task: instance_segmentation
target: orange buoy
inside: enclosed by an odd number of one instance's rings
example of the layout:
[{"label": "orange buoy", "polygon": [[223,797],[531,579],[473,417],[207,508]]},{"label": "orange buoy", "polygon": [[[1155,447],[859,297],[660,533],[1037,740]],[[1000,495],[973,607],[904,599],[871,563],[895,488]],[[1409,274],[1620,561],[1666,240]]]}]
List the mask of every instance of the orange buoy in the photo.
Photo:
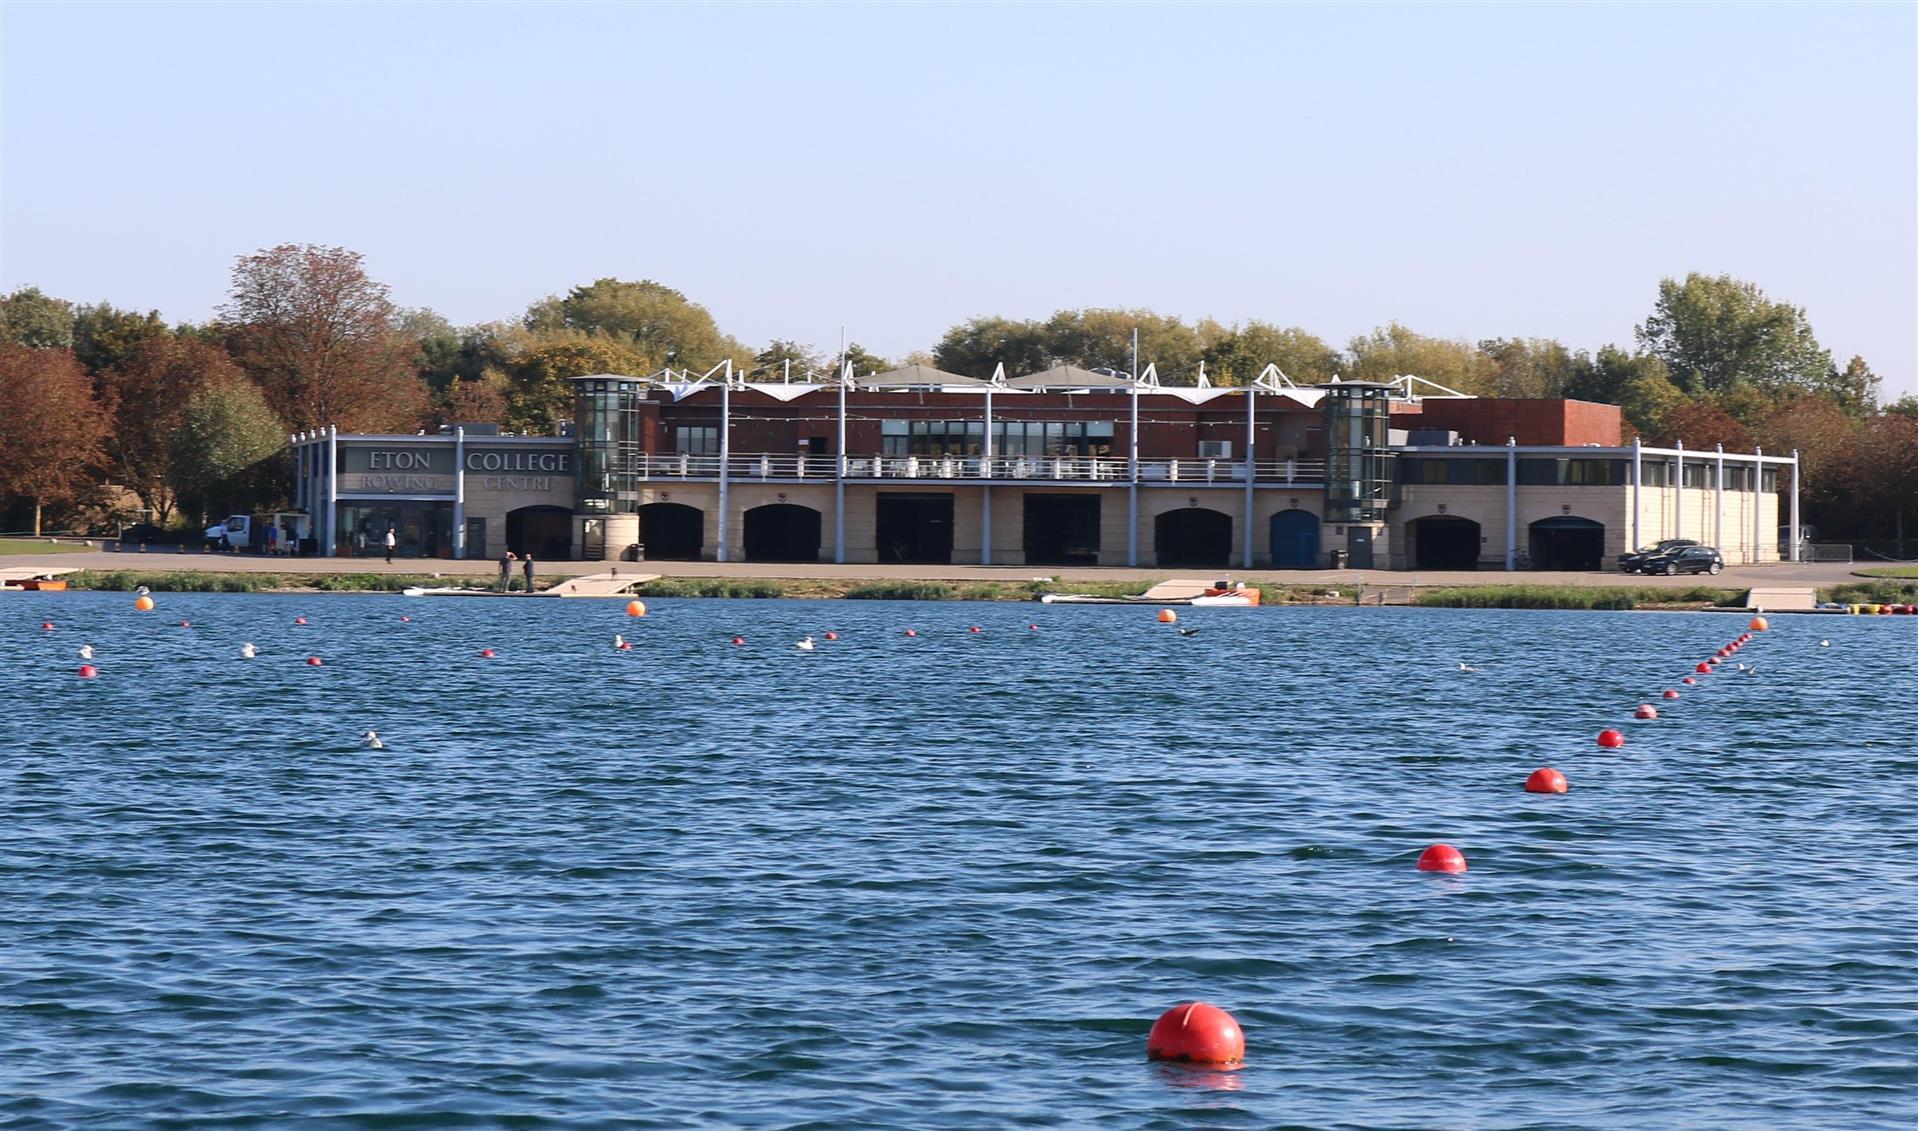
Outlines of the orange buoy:
[{"label": "orange buoy", "polygon": [[1681,682],[1686,685],[1696,685],[1697,682],[1694,676],[1687,675],[1689,676],[1684,677]]},{"label": "orange buoy", "polygon": [[1662,697],[1669,700],[1674,700],[1680,698],[1680,693],[1675,689],[1667,689],[1662,693]]},{"label": "orange buoy", "polygon": [[1162,1014],[1152,1027],[1148,1039],[1148,1060],[1213,1065],[1240,1063],[1244,1060],[1245,1044],[1242,1028],[1228,1012],[1203,1001],[1177,1004]]},{"label": "orange buoy", "polygon": [[143,594],[136,598],[134,605],[137,611],[151,611],[155,606],[154,602],[151,597]]},{"label": "orange buoy", "polygon": [[1754,616],[1749,624],[1750,630],[1754,632],[1762,632],[1768,630],[1769,626],[1767,619],[1762,616]]},{"label": "orange buoy", "polygon": [[1616,729],[1607,728],[1601,731],[1597,737],[1597,743],[1600,747],[1609,748],[1619,748],[1625,745],[1624,735]]},{"label": "orange buoy", "polygon": [[496,655],[495,650],[488,648],[480,650],[479,656],[482,658],[494,658]]},{"label": "orange buoy", "polygon": [[1642,720],[1646,720],[1655,719],[1659,717],[1657,709],[1648,703],[1642,704],[1634,711],[1634,718]]},{"label": "orange buoy", "polygon": [[1694,670],[1698,673],[1703,674],[1709,674],[1712,669],[1711,663],[1701,662],[1696,665]]},{"label": "orange buoy", "polygon": [[1468,871],[1466,859],[1460,851],[1450,845],[1436,844],[1427,848],[1418,859],[1417,870],[1427,872],[1436,872],[1450,874],[1459,874]]},{"label": "orange buoy", "polygon": [[1160,611],[1157,616],[1158,622],[1164,624],[1175,624],[1178,618],[1174,610],[1167,608]]},{"label": "orange buoy", "polygon": [[1524,788],[1526,792],[1560,794],[1567,792],[1568,783],[1564,775],[1554,768],[1542,767],[1532,772],[1526,780]]},{"label": "orange buoy", "polygon": [[97,669],[94,665],[88,664],[84,664],[79,667],[77,673],[80,678],[87,679],[91,679],[97,676]]},{"label": "orange buoy", "polygon": [[626,615],[630,617],[642,617],[646,615],[646,607],[642,601],[636,599],[629,602],[626,607]]},{"label": "orange buoy", "polygon": [[322,660],[317,656],[309,656],[305,662],[307,666],[318,667],[323,665]]}]

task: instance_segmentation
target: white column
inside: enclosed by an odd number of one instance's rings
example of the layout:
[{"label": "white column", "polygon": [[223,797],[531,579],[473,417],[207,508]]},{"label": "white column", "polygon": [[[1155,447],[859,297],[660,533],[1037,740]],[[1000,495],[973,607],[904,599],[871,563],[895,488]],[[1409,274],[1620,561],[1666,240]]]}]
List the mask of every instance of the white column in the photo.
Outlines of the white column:
[{"label": "white column", "polygon": [[1245,468],[1243,555],[1243,569],[1250,570],[1254,565],[1255,541],[1254,523],[1255,513],[1255,491],[1256,462],[1254,457],[1256,434],[1256,386],[1248,385],[1246,389],[1247,401],[1247,412],[1245,446]]},{"label": "white column", "polygon": [[1517,565],[1516,467],[1516,438],[1508,436],[1506,479],[1506,567],[1507,571],[1516,571]]},{"label": "white column", "polygon": [[1136,568],[1138,561],[1139,479],[1139,444],[1138,440],[1139,422],[1139,392],[1137,384],[1135,356],[1134,382],[1130,391],[1131,396],[1129,450],[1128,531],[1127,566]]},{"label": "white column", "polygon": [[325,474],[327,494],[326,525],[322,543],[324,556],[331,557],[336,556],[336,547],[338,490],[337,425],[329,425],[325,453]]},{"label": "white column", "polygon": [[1684,539],[1683,522],[1684,511],[1683,504],[1684,478],[1684,443],[1680,439],[1675,445],[1677,452],[1675,463],[1675,496],[1673,538]]},{"label": "white column", "polygon": [[1627,553],[1635,551],[1644,544],[1641,527],[1642,519],[1642,452],[1640,440],[1635,436],[1633,440],[1632,473],[1632,499],[1631,544],[1627,548]]},{"label": "white column", "polygon": [[835,523],[834,562],[842,564],[846,561],[845,548],[845,480],[848,468],[846,451],[847,435],[847,374],[842,368],[838,405],[837,453],[835,483]]},{"label": "white column", "polygon": [[728,562],[729,512],[730,411],[730,397],[731,373],[729,364],[722,388],[722,415],[718,488],[719,510],[717,534],[716,561]]},{"label": "white column", "polygon": [[453,539],[455,559],[464,560],[467,556],[467,538],[465,525],[464,470],[464,427],[456,425],[454,436],[454,486],[455,492],[453,522],[454,526]]},{"label": "white column", "polygon": [[984,395],[983,430],[981,476],[982,480],[982,532],[981,565],[992,565],[992,548],[991,544],[992,512],[991,487],[988,482],[991,477],[992,449],[992,386],[987,386]]},{"label": "white column", "polygon": [[1762,511],[1764,458],[1762,446],[1755,446],[1755,454],[1753,468],[1753,492],[1752,550],[1749,562],[1756,563],[1760,561],[1764,541]]},{"label": "white column", "polygon": [[1791,459],[1792,476],[1791,485],[1790,516],[1789,522],[1790,560],[1796,562],[1802,560],[1801,543],[1799,480],[1800,476],[1798,451],[1793,449]]},{"label": "white column", "polygon": [[1724,524],[1725,520],[1724,491],[1725,483],[1723,446],[1721,442],[1716,448],[1715,467],[1715,496],[1716,512],[1713,545],[1721,549],[1724,545]]}]

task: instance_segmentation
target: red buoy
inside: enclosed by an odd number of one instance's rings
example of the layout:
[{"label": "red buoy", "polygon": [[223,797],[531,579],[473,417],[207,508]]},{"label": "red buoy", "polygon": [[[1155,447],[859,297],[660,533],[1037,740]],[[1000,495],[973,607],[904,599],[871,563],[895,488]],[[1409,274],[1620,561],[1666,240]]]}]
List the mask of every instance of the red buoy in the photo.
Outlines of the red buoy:
[{"label": "red buoy", "polygon": [[1674,700],[1680,698],[1680,693],[1675,689],[1667,689],[1662,693],[1662,697],[1668,700]]},{"label": "red buoy", "polygon": [[1689,676],[1684,677],[1681,682],[1686,685],[1696,685],[1697,682],[1694,676]]},{"label": "red buoy", "polygon": [[1033,623],[1028,625],[1029,631],[1036,632],[1039,630],[1039,626],[1035,623]]},{"label": "red buoy", "polygon": [[1212,1065],[1241,1063],[1244,1059],[1245,1045],[1243,1031],[1235,1019],[1225,1011],[1203,1001],[1178,1004],[1161,1015],[1152,1027],[1148,1039],[1148,1056],[1149,1060]]},{"label": "red buoy", "polygon": [[904,631],[904,636],[909,637],[916,637],[918,634],[915,629],[910,629],[910,628]]},{"label": "red buoy", "polygon": [[305,662],[307,666],[312,666],[314,667],[323,666],[322,660],[316,656],[309,656]]},{"label": "red buoy", "polygon": [[178,627],[191,627],[190,622],[186,620],[182,620],[178,622]]},{"label": "red buoy", "polygon": [[479,654],[481,658],[495,658],[496,654],[494,649],[489,648],[481,650]]},{"label": "red buoy", "polygon": [[1597,743],[1600,747],[1609,748],[1621,748],[1625,743],[1624,735],[1616,729],[1607,728],[1601,731],[1597,737]]},{"label": "red buoy", "polygon": [[52,621],[42,622],[41,629],[43,631],[51,631],[56,627]]},{"label": "red buoy", "polygon": [[835,641],[840,638],[835,631],[827,631],[824,635],[824,639],[828,641]]},{"label": "red buoy", "polygon": [[306,618],[302,616],[299,616],[294,619],[294,625],[305,625],[308,623]]},{"label": "red buoy", "polygon": [[93,665],[89,664],[85,664],[80,666],[77,673],[80,678],[91,679],[97,676],[97,668]]},{"label": "red buoy", "polygon": [[1460,874],[1468,871],[1466,859],[1461,852],[1452,846],[1444,844],[1436,844],[1427,848],[1418,859],[1417,870],[1424,872],[1436,872],[1450,874]]},{"label": "red buoy", "polygon": [[1542,767],[1532,772],[1526,781],[1524,788],[1526,792],[1560,794],[1567,792],[1568,783],[1564,775],[1554,768]]},{"label": "red buoy", "polygon": [[1699,662],[1694,669],[1697,673],[1704,674],[1711,673],[1712,667],[1708,662]]},{"label": "red buoy", "polygon": [[1634,718],[1642,720],[1655,719],[1659,717],[1657,709],[1648,703],[1642,704],[1634,711]]},{"label": "red buoy", "polygon": [[969,632],[976,634],[982,632],[982,627],[974,625],[970,627]]},{"label": "red buoy", "polygon": [[402,623],[411,622],[412,618],[406,615],[403,615],[399,618]]},{"label": "red buoy", "polygon": [[743,637],[735,635],[731,640],[731,643],[735,646],[742,646],[745,642]]}]

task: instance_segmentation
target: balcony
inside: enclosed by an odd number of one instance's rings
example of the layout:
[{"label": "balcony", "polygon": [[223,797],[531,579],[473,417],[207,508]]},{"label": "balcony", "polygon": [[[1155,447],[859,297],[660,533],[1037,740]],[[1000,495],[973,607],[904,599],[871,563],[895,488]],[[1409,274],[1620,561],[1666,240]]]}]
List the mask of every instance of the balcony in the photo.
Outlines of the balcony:
[{"label": "balcony", "polygon": [[[978,456],[900,456],[856,455],[845,457],[845,479],[857,481],[979,482],[1010,483],[1071,483],[1121,486],[1130,482],[1128,460],[1114,457],[1042,456],[995,457],[989,462]],[[729,457],[728,478],[737,481],[795,482],[809,480],[832,481],[838,473],[839,457],[824,455],[769,454],[735,454]],[[1246,468],[1244,461],[1192,457],[1140,459],[1139,480],[1148,485],[1244,485]],[[721,458],[715,454],[657,454],[634,456],[634,476],[639,480],[717,480]],[[1324,461],[1290,460],[1259,460],[1254,468],[1255,484],[1323,484],[1325,468]]]}]

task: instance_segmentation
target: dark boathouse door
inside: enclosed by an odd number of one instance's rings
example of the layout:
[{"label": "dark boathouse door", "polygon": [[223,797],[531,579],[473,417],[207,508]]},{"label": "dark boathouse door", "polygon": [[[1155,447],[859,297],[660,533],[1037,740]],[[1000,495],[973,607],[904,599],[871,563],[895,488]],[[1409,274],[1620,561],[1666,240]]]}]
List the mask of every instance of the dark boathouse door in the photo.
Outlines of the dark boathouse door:
[{"label": "dark boathouse door", "polygon": [[952,555],[954,502],[952,494],[882,494],[877,497],[876,551],[879,562],[903,564],[950,564]]}]

